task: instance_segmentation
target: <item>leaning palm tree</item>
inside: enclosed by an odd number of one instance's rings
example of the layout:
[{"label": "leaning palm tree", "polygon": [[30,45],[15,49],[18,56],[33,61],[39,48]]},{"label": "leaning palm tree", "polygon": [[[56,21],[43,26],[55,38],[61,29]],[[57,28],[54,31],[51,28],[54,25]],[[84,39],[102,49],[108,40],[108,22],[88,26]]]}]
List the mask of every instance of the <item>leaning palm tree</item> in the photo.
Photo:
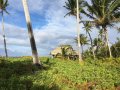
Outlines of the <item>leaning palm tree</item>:
[{"label": "leaning palm tree", "polygon": [[88,34],[90,40],[91,46],[92,48],[93,42],[90,32],[91,32],[91,30],[92,26],[90,22],[88,21],[84,22],[83,23],[84,27],[83,27],[85,30],[87,35]]},{"label": "leaning palm tree", "polygon": [[0,0],[0,9],[2,16],[2,29],[3,33],[4,45],[5,53],[5,57],[8,57],[7,48],[6,42],[6,38],[4,28],[4,12],[8,13],[6,9],[6,8],[8,5],[8,0]]},{"label": "leaning palm tree", "polygon": [[81,0],[68,0],[68,2],[65,2],[66,4],[64,7],[68,10],[70,11],[64,16],[68,15],[72,15],[76,17],[77,19],[77,32],[78,44],[78,48],[79,60],[80,62],[83,61],[82,58],[80,51],[81,46],[80,45],[80,37],[79,36],[80,32],[79,28],[80,16],[80,11],[83,9],[78,6],[81,5],[82,6],[83,1]]},{"label": "leaning palm tree", "polygon": [[93,41],[90,33],[91,31],[92,26],[90,22],[88,21],[84,22],[83,23],[84,27],[83,27],[85,30],[87,35],[88,34],[90,40],[91,46],[91,50],[94,58],[95,60],[95,54],[93,48]]},{"label": "leaning palm tree", "polygon": [[33,32],[31,22],[28,8],[27,4],[27,0],[22,0],[24,10],[26,19],[27,26],[28,28],[28,32],[30,40],[31,47],[33,59],[33,64],[37,65],[41,65],[40,61],[39,60],[37,50],[35,41]]},{"label": "leaning palm tree", "polygon": [[108,48],[109,52],[109,56],[112,57],[111,51],[110,49],[108,35],[108,31],[107,27],[114,23],[115,22],[119,22],[120,20],[120,9],[119,11],[120,5],[120,0],[91,0],[91,4],[90,5],[87,1],[85,4],[87,8],[88,12],[84,13],[84,14],[92,19],[93,19],[94,23],[97,27],[102,27],[102,28],[104,31],[105,37],[104,39],[106,43],[106,45]]}]

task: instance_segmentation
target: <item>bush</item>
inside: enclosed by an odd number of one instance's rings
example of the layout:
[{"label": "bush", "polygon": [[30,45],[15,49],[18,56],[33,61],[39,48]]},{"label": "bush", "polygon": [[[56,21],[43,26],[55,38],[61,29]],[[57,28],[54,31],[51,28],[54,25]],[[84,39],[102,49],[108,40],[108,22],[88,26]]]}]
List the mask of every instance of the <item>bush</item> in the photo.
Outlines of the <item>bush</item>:
[{"label": "bush", "polygon": [[117,42],[111,46],[111,49],[113,57],[118,58],[116,57],[120,57],[120,40],[117,41],[119,42]]}]

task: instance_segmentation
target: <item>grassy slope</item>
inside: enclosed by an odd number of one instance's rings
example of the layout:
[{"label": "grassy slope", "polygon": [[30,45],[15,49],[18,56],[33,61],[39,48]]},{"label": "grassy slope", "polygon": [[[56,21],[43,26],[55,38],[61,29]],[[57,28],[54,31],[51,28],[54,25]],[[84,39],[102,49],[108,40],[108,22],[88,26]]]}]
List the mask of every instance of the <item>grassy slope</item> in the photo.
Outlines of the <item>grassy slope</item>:
[{"label": "grassy slope", "polygon": [[28,57],[23,57],[25,58],[10,58],[6,61],[2,61],[4,60],[0,59],[0,90],[115,90],[115,86],[116,87],[120,86],[120,59],[107,60],[97,60],[95,61],[87,59],[84,63],[85,64],[80,65],[77,61],[63,60],[57,59],[53,59],[41,58],[42,62],[45,67],[43,70],[39,70],[38,68],[33,66],[31,63],[32,59]]}]

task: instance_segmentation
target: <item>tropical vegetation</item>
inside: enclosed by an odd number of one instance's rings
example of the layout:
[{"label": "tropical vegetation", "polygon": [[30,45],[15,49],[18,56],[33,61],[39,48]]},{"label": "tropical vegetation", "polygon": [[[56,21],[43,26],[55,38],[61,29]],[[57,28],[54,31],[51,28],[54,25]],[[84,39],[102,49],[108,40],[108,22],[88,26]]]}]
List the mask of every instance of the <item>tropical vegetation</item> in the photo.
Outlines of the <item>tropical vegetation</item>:
[{"label": "tropical vegetation", "polygon": [[105,40],[104,44],[107,48],[108,47],[109,52],[109,56],[112,57],[111,51],[109,43],[108,34],[108,26],[113,26],[115,22],[118,22],[120,18],[120,13],[119,9],[120,5],[120,0],[91,0],[91,4],[89,4],[86,0],[85,5],[86,6],[88,11],[90,12],[87,13],[86,11],[85,14],[86,16],[90,17],[93,21],[96,27],[102,28],[104,36],[104,42]]},{"label": "tropical vegetation", "polygon": [[39,68],[30,63],[32,62],[32,57],[22,57],[18,58],[8,58],[8,60],[7,61],[2,58],[0,60],[0,90],[119,90],[120,88],[120,70],[120,58],[115,59],[105,59],[93,60],[90,58],[86,59],[83,66],[82,64],[81,67],[78,61],[74,61],[66,60],[47,58],[44,57],[39,59],[43,60],[42,61],[43,68]]},{"label": "tropical vegetation", "polygon": [[[72,39],[73,43],[71,44],[76,45],[77,42],[78,47],[75,51],[73,47],[74,46],[68,44],[60,45],[52,51],[49,53],[54,57],[39,57],[34,36],[31,19],[30,16],[30,12],[29,12],[27,0],[21,0],[22,2],[25,15],[26,23],[27,26],[31,49],[32,57],[30,56],[12,57],[8,57],[7,49],[5,32],[4,23],[4,12],[8,14],[7,8],[9,1],[7,0],[0,0],[0,10],[2,21],[3,40],[4,42],[5,56],[1,57],[0,55],[0,90],[120,90],[120,38],[118,37],[114,43],[110,43],[109,33],[108,35],[109,28],[114,29],[112,28],[116,29],[116,31],[120,32],[120,28],[118,24],[120,23],[120,0],[66,0],[64,8],[68,11],[65,17],[68,16],[74,16],[76,19],[77,25],[75,26],[77,30],[77,36]],[[83,28],[84,32],[80,32],[80,25],[82,26],[81,28]],[[97,32],[95,36],[92,35],[92,34],[96,29]]]}]

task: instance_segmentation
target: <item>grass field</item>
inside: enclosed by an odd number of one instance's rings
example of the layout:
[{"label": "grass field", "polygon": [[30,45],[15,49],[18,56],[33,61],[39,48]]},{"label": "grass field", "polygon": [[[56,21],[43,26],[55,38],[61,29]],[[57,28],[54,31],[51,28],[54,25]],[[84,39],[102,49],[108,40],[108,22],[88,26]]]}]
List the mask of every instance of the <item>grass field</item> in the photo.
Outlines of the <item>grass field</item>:
[{"label": "grass field", "polygon": [[74,61],[57,59],[53,59],[49,58],[49,59],[46,57],[40,58],[44,67],[43,69],[40,69],[32,65],[32,58],[28,57],[22,57],[20,58],[9,58],[6,60],[5,60],[2,58],[0,58],[0,90],[120,90],[120,58],[114,59],[109,59],[97,60],[87,59],[81,64],[78,63],[78,61]]}]

